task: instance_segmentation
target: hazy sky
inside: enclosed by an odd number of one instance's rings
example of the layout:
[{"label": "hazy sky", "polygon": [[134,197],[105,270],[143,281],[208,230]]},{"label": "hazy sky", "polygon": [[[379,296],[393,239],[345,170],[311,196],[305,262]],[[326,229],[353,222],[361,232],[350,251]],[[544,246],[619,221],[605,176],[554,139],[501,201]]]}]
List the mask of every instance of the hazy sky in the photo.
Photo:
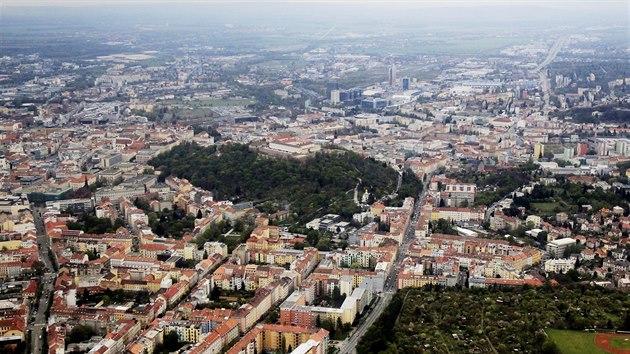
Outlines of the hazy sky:
[{"label": "hazy sky", "polygon": [[1,0],[0,7],[5,6],[80,6],[99,5],[154,4],[158,3],[169,4],[201,4],[224,3],[233,3],[238,2],[259,4],[266,3],[287,3],[291,4],[310,3],[337,4],[363,4],[367,3],[384,4],[395,6],[398,4],[413,4],[431,6],[465,6],[488,5],[510,5],[514,4],[523,5],[551,6],[555,7],[594,8],[610,7],[618,10],[625,8],[630,11],[628,0]]},{"label": "hazy sky", "polygon": [[478,25],[491,24],[512,27],[519,25],[538,27],[548,24],[570,26],[593,25],[620,25],[628,28],[630,14],[630,0],[0,0],[0,27],[11,19],[28,20],[43,22],[105,21],[114,26],[124,23],[173,23],[196,25],[211,22],[227,21],[233,23],[264,25],[296,24],[310,22],[325,26],[329,24],[343,25],[360,22],[387,22],[390,26],[398,24],[405,19],[407,24],[464,25],[474,23]]}]

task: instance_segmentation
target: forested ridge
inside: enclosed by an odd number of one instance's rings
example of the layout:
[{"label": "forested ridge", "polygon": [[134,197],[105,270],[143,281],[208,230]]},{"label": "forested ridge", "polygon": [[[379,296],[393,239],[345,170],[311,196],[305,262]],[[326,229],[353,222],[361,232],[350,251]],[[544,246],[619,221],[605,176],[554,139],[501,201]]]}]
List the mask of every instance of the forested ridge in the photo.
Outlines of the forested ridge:
[{"label": "forested ridge", "polygon": [[[328,213],[334,213],[349,217],[358,210],[353,201],[354,189],[361,178],[360,192],[366,188],[374,193],[376,198],[389,194],[395,189],[398,176],[397,172],[384,164],[371,159],[366,159],[355,153],[343,150],[317,154],[302,161],[290,158],[269,157],[252,150],[248,145],[236,144],[223,145],[218,149],[214,147],[202,147],[193,143],[184,143],[150,160],[149,164],[162,172],[159,179],[163,180],[170,175],[188,179],[194,185],[213,192],[216,199],[227,199],[235,201],[273,202],[277,209],[281,210],[288,206],[291,211],[296,213],[302,221]],[[401,193],[412,195],[417,194],[421,187],[420,181],[414,177],[405,179]]]}]

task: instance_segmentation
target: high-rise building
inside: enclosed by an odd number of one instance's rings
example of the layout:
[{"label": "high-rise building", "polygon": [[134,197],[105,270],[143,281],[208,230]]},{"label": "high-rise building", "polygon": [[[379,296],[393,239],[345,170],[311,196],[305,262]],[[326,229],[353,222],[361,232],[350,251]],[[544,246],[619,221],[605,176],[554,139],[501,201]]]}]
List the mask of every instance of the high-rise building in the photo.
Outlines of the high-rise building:
[{"label": "high-rise building", "polygon": [[332,90],[330,96],[330,98],[331,104],[336,105],[340,103],[340,90]]},{"label": "high-rise building", "polygon": [[355,101],[361,98],[362,92],[362,90],[358,88],[351,88],[353,89],[345,90],[341,90],[340,92],[339,101],[342,102],[356,103]]},{"label": "high-rise building", "polygon": [[403,79],[402,77],[402,86],[403,90],[409,90],[410,84],[410,79],[408,77],[404,77]]},{"label": "high-rise building", "polygon": [[392,64],[389,69],[389,85],[391,86],[395,85],[396,81],[396,69],[395,65]]},{"label": "high-rise building", "polygon": [[364,109],[381,109],[386,107],[389,105],[389,101],[387,99],[379,98],[372,98],[370,99],[366,99],[361,101],[361,108]]},{"label": "high-rise building", "polygon": [[628,148],[628,140],[624,140],[626,139],[622,140],[617,140],[615,143],[615,150],[616,154],[622,156],[626,156],[627,154]]},{"label": "high-rise building", "polygon": [[563,157],[565,161],[567,161],[571,160],[573,158],[574,154],[574,149],[571,147],[566,147],[564,148]]},{"label": "high-rise building", "polygon": [[588,150],[588,144],[584,143],[577,143],[576,150],[577,157],[578,156],[584,156],[587,154]]},{"label": "high-rise building", "polygon": [[335,82],[328,82],[326,86],[326,97],[329,99],[331,99],[331,92],[334,90],[339,90],[340,88],[340,87],[339,83]]},{"label": "high-rise building", "polygon": [[597,154],[601,156],[605,156],[609,155],[609,152],[608,143],[606,140],[602,140],[597,143]]}]

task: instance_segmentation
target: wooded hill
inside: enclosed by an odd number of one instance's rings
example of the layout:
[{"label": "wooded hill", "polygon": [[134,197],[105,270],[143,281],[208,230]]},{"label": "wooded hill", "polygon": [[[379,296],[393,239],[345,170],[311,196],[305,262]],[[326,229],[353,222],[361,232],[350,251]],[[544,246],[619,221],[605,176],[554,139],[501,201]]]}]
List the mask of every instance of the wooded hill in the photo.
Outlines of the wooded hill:
[{"label": "wooded hill", "polygon": [[[343,150],[336,150],[326,153],[319,153],[302,161],[290,158],[281,158],[269,157],[252,150],[249,146],[238,144],[224,145],[220,147],[202,147],[193,143],[184,143],[150,160],[149,164],[161,171],[160,181],[171,175],[187,179],[194,185],[212,192],[217,200],[226,199],[236,202],[244,201],[265,202],[266,207],[271,203],[276,211],[287,208],[298,215],[298,220],[302,222],[327,213],[339,214],[348,219],[360,209],[353,203],[354,189],[360,178],[362,183],[359,189],[359,198],[366,187],[377,199],[392,192],[396,187],[398,175],[396,171],[383,163]],[[409,173],[404,180],[399,197],[416,196],[422,187],[420,181]]]}]

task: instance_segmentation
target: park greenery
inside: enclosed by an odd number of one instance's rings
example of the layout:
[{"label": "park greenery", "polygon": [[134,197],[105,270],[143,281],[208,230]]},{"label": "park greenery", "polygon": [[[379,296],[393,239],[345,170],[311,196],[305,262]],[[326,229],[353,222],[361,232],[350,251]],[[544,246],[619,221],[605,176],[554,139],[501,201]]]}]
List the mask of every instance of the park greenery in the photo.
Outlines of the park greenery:
[{"label": "park greenery", "polygon": [[174,208],[172,209],[166,209],[160,212],[148,214],[149,221],[149,225],[154,233],[160,236],[168,236],[174,238],[181,238],[185,232],[194,230],[194,216],[186,214],[184,210]]},{"label": "park greenery", "polygon": [[630,161],[625,161],[617,163],[617,167],[619,168],[621,172],[625,173],[629,168],[630,170]]},{"label": "park greenery", "polygon": [[230,252],[240,244],[246,242],[253,230],[253,221],[242,218],[235,221],[234,224],[224,221],[219,222],[211,225],[203,232],[197,235],[193,242],[197,244],[198,249],[202,249],[205,242],[211,242],[216,241],[224,243],[228,246],[228,251]]},{"label": "park greenery", "polygon": [[[319,153],[302,161],[290,158],[274,158],[263,155],[255,151],[247,145],[235,144],[225,145],[221,147],[202,147],[196,144],[180,144],[169,152],[161,154],[148,163],[161,171],[160,180],[172,175],[187,179],[194,185],[212,192],[216,199],[228,199],[235,202],[244,201],[253,201],[257,203],[272,201],[272,205],[288,208],[297,216],[299,222],[304,222],[323,214],[336,213],[349,220],[360,209],[353,202],[353,191],[358,182],[360,188],[372,191],[377,199],[395,191],[398,176],[397,172],[385,165],[372,159],[366,159],[355,153],[337,149],[328,153]],[[414,196],[420,191],[421,185],[417,178],[407,177],[404,186],[400,191],[399,197]]]},{"label": "park greenery", "polygon": [[166,354],[176,352],[181,348],[187,344],[189,344],[185,342],[181,342],[178,335],[176,331],[173,330],[168,333],[164,335],[163,343],[158,343],[154,349],[153,353],[160,354]]},{"label": "park greenery", "polygon": [[[245,243],[250,236],[254,228],[253,221],[246,218],[237,219],[233,224],[225,221],[219,222],[210,226],[202,233],[197,235],[193,241],[198,247],[198,249],[202,249],[205,242],[209,242],[216,241],[224,243],[228,246],[229,253],[240,244]],[[288,229],[291,233],[303,234],[305,237],[305,242],[299,242],[295,244],[294,249],[304,249],[304,247],[315,247],[321,251],[329,251],[333,248],[332,235],[329,233],[322,233],[317,230],[307,229],[303,227],[293,226]]]},{"label": "park greenery", "polygon": [[480,188],[475,200],[475,205],[490,205],[495,202],[500,200],[508,194],[533,180],[534,176],[533,172],[539,167],[530,161],[514,169],[500,169],[493,173],[488,174],[476,171],[464,171],[459,173],[449,174],[448,177],[457,179],[461,183],[474,183]]},{"label": "park greenery", "polygon": [[457,235],[458,233],[453,224],[447,220],[441,218],[436,221],[429,222],[429,226],[432,232],[432,233]]},{"label": "park greenery", "polygon": [[80,230],[86,233],[91,234],[96,234],[113,233],[120,227],[124,227],[124,221],[118,217],[114,222],[108,218],[99,218],[93,215],[87,213],[83,213],[78,216],[77,221],[68,221],[67,225],[70,230]]},{"label": "park greenery", "polygon": [[[403,205],[404,199],[407,197],[417,197],[422,189],[422,185],[420,181],[414,173],[409,170],[405,170],[402,176],[402,182],[397,194],[394,198],[386,200],[385,204],[389,206],[399,207]],[[372,194],[370,194],[370,199],[373,199]],[[373,200],[368,200],[369,203]]]},{"label": "park greenery", "polygon": [[534,213],[540,215],[548,215],[557,213],[563,211],[572,214],[576,213],[582,210],[582,205],[588,205],[592,206],[592,211],[598,211],[604,208],[611,209],[615,206],[623,206],[627,211],[628,197],[622,190],[611,189],[605,190],[591,185],[571,182],[563,178],[559,178],[558,183],[552,186],[538,185],[533,187],[532,192],[521,197],[514,198],[514,207],[507,213],[509,214],[514,212],[515,207],[524,207]]},{"label": "park greenery", "polygon": [[[308,246],[316,247],[319,251],[329,251],[333,249],[332,234],[328,232],[323,232],[323,233],[318,230],[311,229],[294,225],[289,228],[289,232],[306,236],[305,237],[305,243],[299,242],[294,245],[294,249],[303,249]],[[344,248],[343,244],[347,245],[347,243],[344,239],[338,246]]]},{"label": "park greenery", "polygon": [[181,239],[184,234],[193,230],[195,225],[194,222],[195,216],[187,214],[185,210],[181,209],[174,203],[172,209],[166,208],[160,211],[154,211],[150,208],[148,200],[144,198],[137,198],[134,202],[135,206],[145,211],[149,221],[149,225],[154,233],[160,236],[164,236]]},{"label": "park greenery", "polygon": [[75,343],[80,343],[89,340],[93,336],[97,334],[95,330],[91,327],[86,325],[79,324],[79,325],[74,326],[66,336],[65,342],[66,344]]},{"label": "park greenery", "polygon": [[559,353],[562,349],[545,335],[545,328],[582,331],[591,328],[625,329],[630,327],[629,309],[630,301],[626,293],[603,288],[580,285],[555,286],[546,285],[540,288],[523,287],[518,288],[463,289],[431,287],[407,289],[398,292],[380,317],[367,331],[357,348],[358,353],[428,353],[463,352],[504,353],[513,352],[534,353]]},{"label": "park greenery", "polygon": [[132,302],[138,305],[150,303],[150,294],[147,290],[135,291],[126,291],[122,289],[113,290],[107,289],[105,291],[96,293],[91,293],[84,289],[77,298],[77,304],[80,306],[84,304],[95,304],[101,302],[103,306],[108,306],[114,304],[122,304]]}]

